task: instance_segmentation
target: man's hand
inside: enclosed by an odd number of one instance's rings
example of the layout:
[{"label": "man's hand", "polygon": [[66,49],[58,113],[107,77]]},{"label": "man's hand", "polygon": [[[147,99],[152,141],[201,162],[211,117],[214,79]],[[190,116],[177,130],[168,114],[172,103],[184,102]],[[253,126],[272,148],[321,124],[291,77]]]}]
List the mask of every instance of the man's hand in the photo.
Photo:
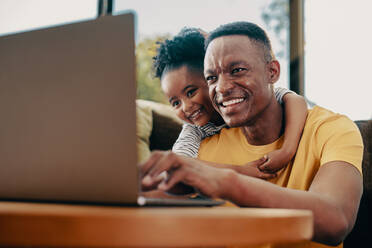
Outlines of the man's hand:
[{"label": "man's hand", "polygon": [[[142,187],[145,189],[155,189],[157,188],[166,191],[168,191],[177,184],[181,182],[196,188],[202,193],[207,196],[214,197],[219,197],[221,193],[221,182],[228,178],[229,172],[231,170],[221,169],[206,165],[205,163],[199,160],[175,154],[171,152],[155,151],[146,162],[140,165],[143,179],[142,180]],[[159,175],[166,170],[168,174],[168,176],[166,180],[159,181]]]}]

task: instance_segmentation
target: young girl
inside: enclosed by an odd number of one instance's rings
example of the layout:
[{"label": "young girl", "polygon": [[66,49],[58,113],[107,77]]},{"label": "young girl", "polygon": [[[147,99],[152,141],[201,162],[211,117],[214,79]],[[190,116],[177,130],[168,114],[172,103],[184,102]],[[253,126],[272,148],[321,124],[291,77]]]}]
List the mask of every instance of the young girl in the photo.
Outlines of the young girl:
[{"label": "young girl", "polygon": [[[154,64],[155,76],[160,78],[162,89],[167,97],[177,116],[185,122],[185,123],[178,139],[175,143],[172,150],[178,154],[196,158],[198,154],[199,147],[202,140],[207,137],[216,134],[223,128],[228,128],[219,114],[213,107],[208,92],[208,87],[203,74],[204,52],[204,44],[205,36],[200,30],[193,28],[184,28],[173,39],[162,42],[157,50],[157,54],[154,58]],[[302,132],[305,122],[307,114],[307,106],[305,100],[293,92],[283,88],[274,88],[275,96],[279,103],[284,105],[285,120],[284,141],[281,148],[269,153],[261,159],[246,164],[242,166],[227,166],[240,173],[261,178],[267,179],[275,177],[275,173],[286,166],[295,154]],[[215,166],[226,167],[222,165]]]}]

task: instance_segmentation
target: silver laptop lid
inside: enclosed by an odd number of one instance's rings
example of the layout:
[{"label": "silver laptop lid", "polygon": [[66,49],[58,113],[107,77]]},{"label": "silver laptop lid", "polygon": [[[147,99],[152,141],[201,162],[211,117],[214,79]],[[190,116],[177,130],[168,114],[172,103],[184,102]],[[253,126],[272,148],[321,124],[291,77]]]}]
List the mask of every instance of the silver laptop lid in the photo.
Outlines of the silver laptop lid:
[{"label": "silver laptop lid", "polygon": [[0,37],[0,199],[21,199],[63,201],[122,203],[136,203],[138,190],[137,179],[135,91],[134,15],[130,13],[124,15],[103,17],[96,20],[78,23],[18,34]]}]

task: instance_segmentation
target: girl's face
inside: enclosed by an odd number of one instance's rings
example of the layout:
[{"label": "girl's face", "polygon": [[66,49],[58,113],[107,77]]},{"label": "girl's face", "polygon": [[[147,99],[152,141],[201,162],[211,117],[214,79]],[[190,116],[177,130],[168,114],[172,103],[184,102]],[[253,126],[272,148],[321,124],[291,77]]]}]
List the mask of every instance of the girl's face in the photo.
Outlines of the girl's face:
[{"label": "girl's face", "polygon": [[220,120],[219,114],[215,110],[212,105],[209,97],[208,88],[204,78],[203,72],[195,69],[191,69],[184,65],[185,66],[166,72],[161,81],[162,90],[168,98],[171,105],[175,111],[177,116],[184,121],[198,126],[202,126],[206,124],[210,121],[213,122]]}]

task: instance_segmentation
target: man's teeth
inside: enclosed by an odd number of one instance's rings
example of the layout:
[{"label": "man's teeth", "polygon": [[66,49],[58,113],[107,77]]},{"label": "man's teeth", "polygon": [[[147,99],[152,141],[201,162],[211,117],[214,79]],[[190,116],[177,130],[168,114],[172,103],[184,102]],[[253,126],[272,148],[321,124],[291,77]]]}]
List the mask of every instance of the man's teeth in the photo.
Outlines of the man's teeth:
[{"label": "man's teeth", "polygon": [[223,102],[222,101],[222,105],[225,107],[233,104],[239,103],[245,100],[243,99],[245,98],[241,98],[237,99],[234,99],[229,101]]},{"label": "man's teeth", "polygon": [[197,116],[201,111],[199,110],[195,111],[190,117],[191,118],[193,118]]}]

